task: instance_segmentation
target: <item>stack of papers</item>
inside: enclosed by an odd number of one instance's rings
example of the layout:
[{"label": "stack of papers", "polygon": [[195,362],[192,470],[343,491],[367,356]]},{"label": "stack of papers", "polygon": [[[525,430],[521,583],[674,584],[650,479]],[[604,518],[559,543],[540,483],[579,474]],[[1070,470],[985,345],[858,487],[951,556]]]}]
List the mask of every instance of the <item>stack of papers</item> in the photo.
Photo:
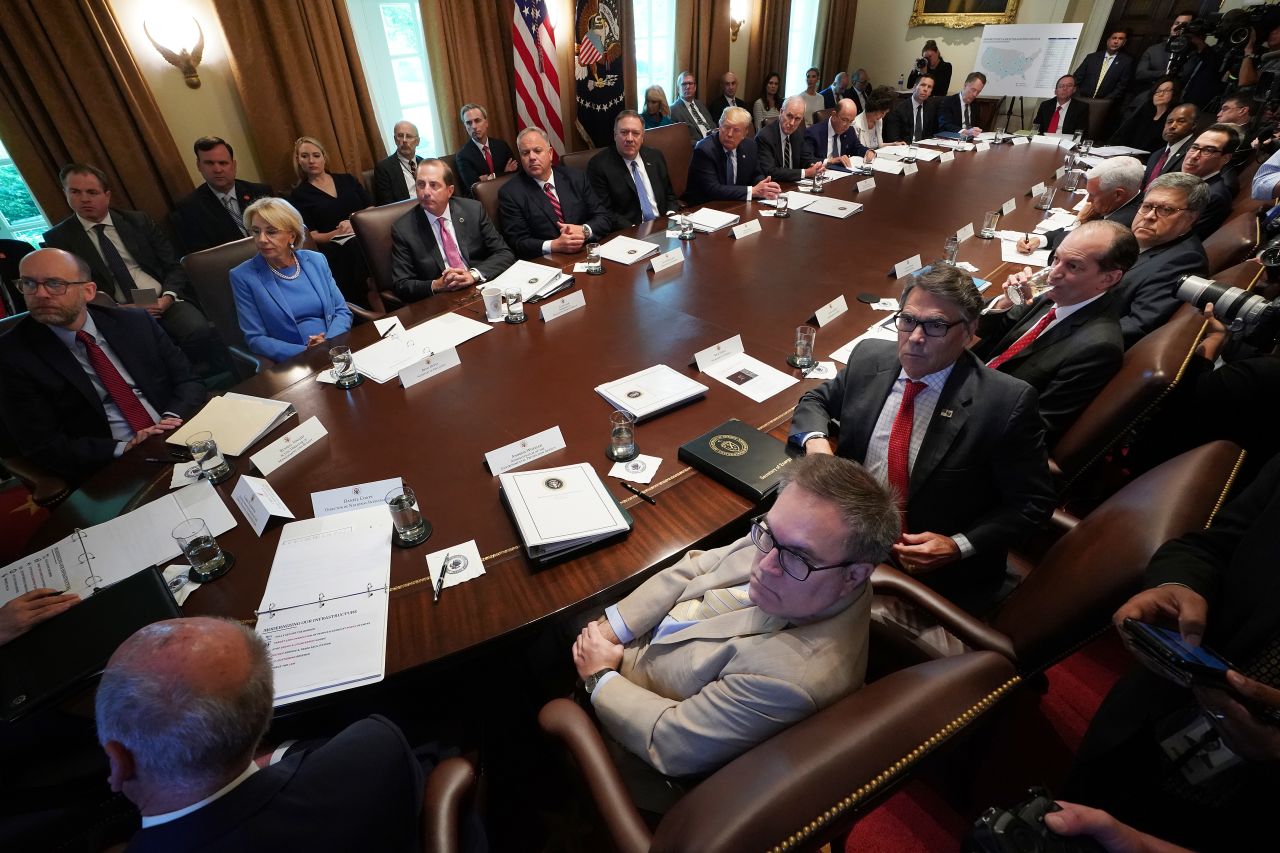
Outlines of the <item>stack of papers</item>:
[{"label": "stack of papers", "polygon": [[602,258],[622,264],[629,265],[641,260],[657,252],[660,248],[652,243],[620,235],[599,246],[599,252]]},{"label": "stack of papers", "polygon": [[949,139],[932,138],[923,141],[919,144],[925,145],[948,148],[958,151],[970,151],[976,148],[974,144],[959,140]]},{"label": "stack of papers", "polygon": [[741,218],[737,215],[707,207],[703,207],[691,214],[686,215],[697,231],[708,233],[738,224]]},{"label": "stack of papers", "polygon": [[1076,216],[1072,211],[1060,209],[1052,209],[1049,216],[1035,226],[1034,231],[1041,234],[1060,229],[1069,229],[1078,224]]},{"label": "stack of papers", "polygon": [[852,157],[851,159],[855,166],[869,165],[872,171],[891,174],[902,174],[906,165],[891,158],[878,156],[868,164],[860,157]]},{"label": "stack of papers", "polygon": [[585,547],[630,529],[633,523],[609,492],[592,466],[586,462],[574,465],[499,475],[502,497],[512,516],[530,559],[545,559]]},{"label": "stack of papers", "polygon": [[[790,210],[799,210],[803,209],[816,200],[815,196],[804,192],[793,190],[779,194],[779,198],[786,197],[788,204]],[[760,204],[772,206],[776,206],[776,199],[758,199]]]},{"label": "stack of papers", "polygon": [[1001,240],[1001,260],[1007,263],[1037,267],[1044,267],[1049,265],[1050,249],[1046,247],[1033,252],[1029,255],[1018,253],[1016,241]]},{"label": "stack of papers", "polygon": [[[886,146],[876,150],[877,158],[887,157],[896,161],[911,156],[915,156],[918,161],[928,162],[938,159],[942,156],[942,152],[929,148],[917,146],[914,155],[911,155],[907,146]],[[928,142],[921,144],[932,144]]]},{"label": "stack of papers", "polygon": [[1064,144],[1068,146],[1073,145],[1073,136],[1061,134],[1044,133],[1031,137],[1032,144],[1060,146]]},{"label": "stack of papers", "polygon": [[709,390],[706,386],[683,375],[668,366],[661,364],[596,387],[595,390],[616,408],[632,413],[638,421],[649,418],[701,397]]},{"label": "stack of papers", "polygon": [[[491,331],[490,325],[457,314],[449,313],[432,319],[403,333],[397,332],[353,354],[357,370],[376,382],[383,383],[397,377],[401,370],[428,356],[455,347],[480,334]],[[558,275],[559,271],[551,268],[552,273]]]},{"label": "stack of papers", "polygon": [[1114,146],[1107,146],[1093,147],[1090,152],[1093,156],[1105,158],[1131,155],[1137,157],[1143,156],[1150,153],[1148,151],[1127,146],[1118,145]]},{"label": "stack of papers", "polygon": [[861,203],[840,199],[823,197],[813,199],[811,203],[804,208],[807,211],[836,218],[843,219],[861,211],[864,207]]},{"label": "stack of papers", "polygon": [[[562,274],[559,268],[523,260],[518,260],[497,277],[484,283],[481,287],[498,287],[504,291],[518,287],[521,291],[522,299],[527,301],[539,294],[545,294],[556,287]],[[415,327],[415,331],[422,327]]]},{"label": "stack of papers", "polygon": [[829,358],[842,363],[847,363],[853,349],[864,340],[872,339],[897,341],[898,335],[894,322],[894,318],[891,316],[870,326],[866,331],[830,354]]},{"label": "stack of papers", "polygon": [[297,413],[287,402],[228,392],[222,396],[213,398],[193,417],[171,433],[166,440],[168,444],[184,446],[191,435],[203,431],[211,431],[221,453],[238,457],[266,434]]}]

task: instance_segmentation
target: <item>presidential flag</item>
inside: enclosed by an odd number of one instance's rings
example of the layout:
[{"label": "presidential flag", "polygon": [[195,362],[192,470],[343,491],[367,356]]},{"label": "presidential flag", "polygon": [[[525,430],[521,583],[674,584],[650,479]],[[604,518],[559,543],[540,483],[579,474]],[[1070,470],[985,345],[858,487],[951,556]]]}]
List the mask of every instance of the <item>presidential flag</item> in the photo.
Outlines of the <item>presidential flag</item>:
[{"label": "presidential flag", "polygon": [[560,109],[561,92],[556,65],[556,45],[554,29],[549,19],[545,0],[515,0],[512,32],[515,74],[516,107],[519,129],[535,126],[545,130],[552,146],[559,155],[564,153],[564,135]]},{"label": "presidential flag", "polygon": [[622,38],[617,0],[577,0],[575,20],[575,98],[577,106],[577,129],[593,146],[602,147],[610,144],[614,118],[623,108],[624,95]]}]

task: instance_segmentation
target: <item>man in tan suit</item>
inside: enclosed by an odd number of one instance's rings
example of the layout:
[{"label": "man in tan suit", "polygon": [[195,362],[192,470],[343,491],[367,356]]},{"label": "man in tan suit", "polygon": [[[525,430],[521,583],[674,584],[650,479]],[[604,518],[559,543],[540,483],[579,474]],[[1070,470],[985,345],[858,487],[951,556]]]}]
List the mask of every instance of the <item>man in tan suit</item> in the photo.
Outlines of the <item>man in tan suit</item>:
[{"label": "man in tan suit", "polygon": [[777,732],[828,705],[860,686],[864,677],[871,593],[866,581],[875,564],[885,558],[901,527],[892,493],[859,465],[846,459],[814,455],[796,461],[773,509],[753,521],[750,534],[722,549],[690,552],[673,566],[655,575],[582,631],[573,647],[573,659],[604,729],[625,748],[664,775],[685,776],[710,772]]}]

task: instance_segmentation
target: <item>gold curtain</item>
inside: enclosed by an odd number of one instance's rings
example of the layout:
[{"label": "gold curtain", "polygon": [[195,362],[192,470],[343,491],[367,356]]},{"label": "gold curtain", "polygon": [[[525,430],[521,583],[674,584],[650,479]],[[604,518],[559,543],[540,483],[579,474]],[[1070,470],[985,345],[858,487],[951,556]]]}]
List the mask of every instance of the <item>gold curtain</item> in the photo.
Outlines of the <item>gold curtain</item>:
[{"label": "gold curtain", "polygon": [[450,151],[461,147],[468,140],[459,118],[460,108],[467,103],[481,103],[488,112],[490,135],[514,145],[515,126],[514,83],[511,32],[514,10],[511,0],[478,0],[472,3],[453,0],[420,0],[420,4],[432,78],[447,139],[451,140]]},{"label": "gold curtain", "polygon": [[821,69],[822,74],[820,87],[830,81],[838,70],[852,71],[856,69],[850,67],[857,6],[857,0],[828,0],[826,11],[825,20],[820,20],[815,43],[818,49],[815,53],[814,65]]},{"label": "gold curtain", "polygon": [[213,0],[227,39],[227,48],[236,87],[261,158],[264,181],[280,190],[294,185],[298,180],[291,157],[295,138],[305,135],[319,139],[328,150],[328,171],[352,173],[358,177],[387,154],[383,137],[391,128],[379,129],[344,0],[276,0],[251,4],[236,0]]},{"label": "gold curtain", "polygon": [[194,188],[179,151],[106,0],[6,0],[0,4],[0,136],[46,215],[55,223],[70,213],[56,176],[66,162],[84,161],[105,170],[112,182],[112,201],[115,206],[143,210],[162,222],[176,200]]},{"label": "gold curtain", "polygon": [[[785,76],[791,6],[791,0],[764,0],[753,7],[753,19],[750,23],[751,40],[748,52],[747,79],[741,82],[738,94],[750,107],[756,98],[763,96],[765,75],[772,71]],[[778,94],[779,105],[786,95],[781,85]]]},{"label": "gold curtain", "polygon": [[[694,74],[698,83],[697,98],[705,102],[708,96],[719,91],[719,79],[729,68],[730,30],[730,0],[678,0],[676,29],[677,73],[687,70]],[[667,93],[672,103],[681,96],[678,90]],[[672,79],[664,87],[675,85]]]}]

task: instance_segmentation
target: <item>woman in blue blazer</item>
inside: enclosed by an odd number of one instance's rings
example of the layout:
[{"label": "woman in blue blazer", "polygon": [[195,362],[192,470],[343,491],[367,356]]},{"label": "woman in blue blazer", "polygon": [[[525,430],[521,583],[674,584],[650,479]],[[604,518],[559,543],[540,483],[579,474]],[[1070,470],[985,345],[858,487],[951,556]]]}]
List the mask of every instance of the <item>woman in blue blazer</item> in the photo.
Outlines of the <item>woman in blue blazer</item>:
[{"label": "woman in blue blazer", "polygon": [[254,202],[244,212],[245,224],[259,251],[258,255],[232,269],[230,277],[240,325],[250,351],[276,361],[287,359],[350,329],[352,322],[351,312],[337,286],[324,256],[318,252],[296,249],[304,240],[303,221],[297,210],[284,199],[269,197]]}]

